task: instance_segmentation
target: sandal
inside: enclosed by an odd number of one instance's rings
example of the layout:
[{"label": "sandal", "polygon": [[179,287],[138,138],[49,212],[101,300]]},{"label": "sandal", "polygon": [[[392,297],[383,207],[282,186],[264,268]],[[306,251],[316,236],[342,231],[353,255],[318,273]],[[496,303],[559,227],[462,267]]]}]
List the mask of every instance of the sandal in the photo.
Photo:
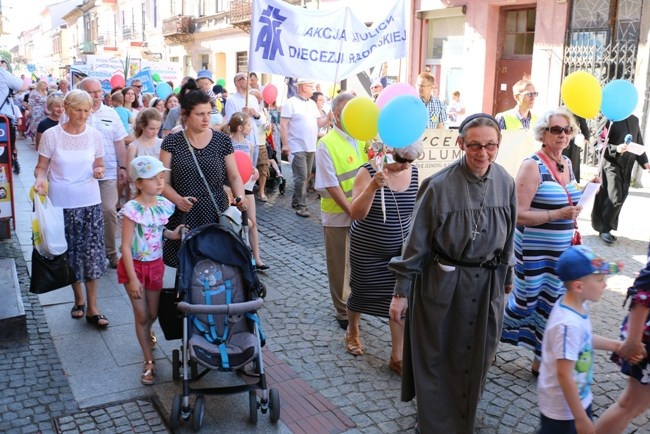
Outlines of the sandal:
[{"label": "sandal", "polygon": [[[144,385],[150,385],[154,383],[156,375],[155,372],[155,361],[151,360],[144,362],[144,369],[141,375],[141,383]],[[147,365],[151,365],[151,367],[147,369]]]},{"label": "sandal", "polygon": [[534,358],[531,364],[531,372],[534,377],[538,377],[539,376],[540,362],[535,358]]},{"label": "sandal", "polygon": [[364,354],[363,348],[360,340],[359,335],[353,336],[349,336],[346,332],[345,339],[346,351],[350,354],[355,356],[359,356]]},{"label": "sandal", "polygon": [[78,305],[74,305],[71,310],[70,313],[72,318],[74,319],[78,319],[82,318],[85,314],[85,304],[82,304]]},{"label": "sandal", "polygon": [[401,376],[402,374],[402,362],[400,359],[399,361],[395,360],[391,357],[391,358],[388,365],[389,369],[395,372],[399,375]]},{"label": "sandal", "polygon": [[[102,314],[100,314],[91,316],[86,315],[86,321],[91,324],[99,328],[106,328],[109,324],[107,317]],[[101,323],[99,322],[102,321]]]},{"label": "sandal", "polygon": [[156,346],[157,342],[157,338],[153,330],[154,329],[150,329],[150,337],[151,347],[153,350]]},{"label": "sandal", "polygon": [[261,202],[266,202],[268,201],[268,197],[265,195],[259,195],[258,198]]}]

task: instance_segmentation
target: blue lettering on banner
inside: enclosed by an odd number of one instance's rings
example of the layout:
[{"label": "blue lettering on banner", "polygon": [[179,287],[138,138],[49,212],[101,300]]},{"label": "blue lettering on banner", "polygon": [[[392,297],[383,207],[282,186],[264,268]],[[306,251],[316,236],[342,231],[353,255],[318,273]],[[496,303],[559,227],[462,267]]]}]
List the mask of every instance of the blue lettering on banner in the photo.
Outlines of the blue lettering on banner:
[{"label": "blue lettering on banner", "polygon": [[347,41],[347,37],[345,29],[342,30],[338,29],[334,29],[327,27],[323,28],[315,27],[309,27],[303,36],[307,36],[317,38],[339,40],[343,40]]},{"label": "blue lettering on banner", "polygon": [[326,63],[344,63],[344,54],[331,51],[321,51],[313,49],[302,48],[291,46],[289,46],[289,57],[307,61]]},{"label": "blue lettering on banner", "polygon": [[280,43],[280,37],[281,31],[280,27],[287,17],[280,15],[280,10],[269,5],[266,10],[263,11],[258,21],[263,24],[258,36],[255,51],[257,52],[261,47],[263,50],[262,57],[266,60],[274,60],[277,53],[284,56],[284,52]]}]

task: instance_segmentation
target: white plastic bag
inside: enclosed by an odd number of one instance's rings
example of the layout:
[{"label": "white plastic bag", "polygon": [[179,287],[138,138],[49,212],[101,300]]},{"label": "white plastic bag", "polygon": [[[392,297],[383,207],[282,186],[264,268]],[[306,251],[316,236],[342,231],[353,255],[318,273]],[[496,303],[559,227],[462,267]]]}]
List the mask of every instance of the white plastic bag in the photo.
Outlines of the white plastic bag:
[{"label": "white plastic bag", "polygon": [[34,237],[34,246],[41,255],[50,257],[60,255],[66,252],[68,246],[65,237],[65,228],[63,210],[62,208],[53,206],[47,195],[44,198],[42,203],[38,195],[35,195],[34,208],[32,228]]}]

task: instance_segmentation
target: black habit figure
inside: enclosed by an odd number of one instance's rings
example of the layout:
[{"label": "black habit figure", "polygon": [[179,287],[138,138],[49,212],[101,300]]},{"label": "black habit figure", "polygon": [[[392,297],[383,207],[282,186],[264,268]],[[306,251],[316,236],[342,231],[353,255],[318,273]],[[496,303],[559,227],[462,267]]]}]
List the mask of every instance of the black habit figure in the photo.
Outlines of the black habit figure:
[{"label": "black habit figure", "polygon": [[607,147],[604,152],[604,158],[602,174],[602,185],[596,196],[591,216],[592,226],[599,233],[602,240],[610,244],[616,240],[609,231],[618,229],[618,221],[622,206],[628,194],[635,160],[642,168],[649,162],[646,153],[637,156],[631,152],[617,153],[617,146],[624,143],[626,134],[630,134],[633,142],[643,145],[643,140],[640,130],[639,121],[636,116],[632,115],[626,119],[613,123],[610,130]]}]

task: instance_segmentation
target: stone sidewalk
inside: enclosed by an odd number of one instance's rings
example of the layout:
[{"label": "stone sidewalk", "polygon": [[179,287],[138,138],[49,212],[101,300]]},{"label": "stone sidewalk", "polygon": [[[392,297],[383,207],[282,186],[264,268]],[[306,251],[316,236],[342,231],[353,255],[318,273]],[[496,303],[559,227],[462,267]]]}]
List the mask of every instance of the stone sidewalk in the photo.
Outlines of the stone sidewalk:
[{"label": "stone sidewalk", "polygon": [[[156,355],[160,381],[154,388],[139,385],[140,354],[132,329],[133,319],[128,301],[116,282],[114,270],[100,282],[101,304],[112,325],[102,333],[68,317],[72,298],[68,288],[38,297],[26,292],[29,285],[28,261],[31,250],[29,219],[31,208],[26,198],[33,179],[31,171],[36,161],[36,153],[23,140],[19,147],[24,170],[14,191],[17,202],[17,230],[14,239],[0,242],[0,257],[15,257],[28,318],[29,339],[25,342],[0,343],[0,424],[0,432],[165,432],[172,396],[180,386],[171,381],[170,353],[179,343],[162,341]],[[310,195],[312,217],[305,219],[296,216],[290,206],[292,183],[285,196],[271,195],[267,203],[257,202],[262,256],[271,269],[262,278],[270,292],[260,313],[268,340],[267,350],[353,422],[345,433],[386,433],[411,432],[415,422],[415,404],[399,402],[400,380],[388,368],[390,338],[386,321],[363,316],[361,328],[366,353],[358,359],[346,353],[343,344],[343,332],[335,321],[328,290],[317,197]],[[607,259],[623,261],[626,267],[622,274],[608,279],[608,289],[602,300],[591,307],[595,333],[615,338],[626,309],[621,307],[626,289],[644,262],[650,228],[647,219],[650,190],[633,189],[624,206],[618,233],[619,241],[612,246],[603,244],[589,226],[589,209],[584,210],[578,221],[585,243]],[[531,433],[537,426],[535,383],[528,370],[531,354],[527,351],[501,344],[480,405],[477,433]],[[239,396],[212,399],[206,404],[220,420],[220,432],[311,432],[305,428],[289,428],[285,422],[274,428],[263,417],[255,428],[246,422],[247,406]],[[596,358],[594,411],[597,416],[617,398],[626,380],[602,352]],[[626,432],[649,432],[650,421],[645,413]],[[106,353],[100,357],[87,350],[95,345]],[[189,426],[183,424],[180,432],[189,432]]]}]

